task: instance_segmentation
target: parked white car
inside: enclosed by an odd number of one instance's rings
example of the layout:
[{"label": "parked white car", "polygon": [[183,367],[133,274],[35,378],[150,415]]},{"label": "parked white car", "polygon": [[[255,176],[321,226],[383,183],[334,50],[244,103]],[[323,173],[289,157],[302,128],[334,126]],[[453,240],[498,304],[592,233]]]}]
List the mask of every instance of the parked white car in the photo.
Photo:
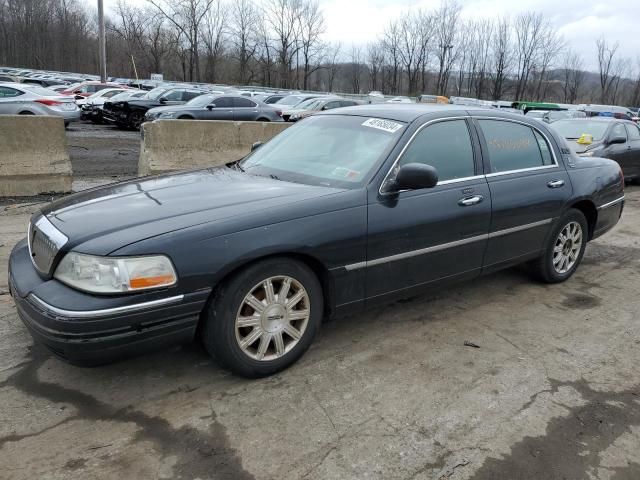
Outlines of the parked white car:
[{"label": "parked white car", "polygon": [[59,116],[63,118],[66,127],[71,121],[76,121],[80,119],[80,111],[73,98],[73,97],[62,95],[52,90],[47,89],[40,86],[31,84],[11,83],[0,83],[0,114],[9,115],[42,115]]}]

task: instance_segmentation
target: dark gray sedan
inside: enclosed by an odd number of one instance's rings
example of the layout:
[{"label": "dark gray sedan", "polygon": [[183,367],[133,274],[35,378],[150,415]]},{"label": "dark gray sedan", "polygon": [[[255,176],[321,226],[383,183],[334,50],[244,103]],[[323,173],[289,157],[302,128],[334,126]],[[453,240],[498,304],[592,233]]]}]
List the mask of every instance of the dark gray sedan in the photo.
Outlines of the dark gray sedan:
[{"label": "dark gray sedan", "polygon": [[145,116],[145,121],[152,121],[158,119],[222,120],[241,121],[282,121],[282,111],[258,101],[238,95],[202,95],[180,106],[166,106],[150,109]]}]

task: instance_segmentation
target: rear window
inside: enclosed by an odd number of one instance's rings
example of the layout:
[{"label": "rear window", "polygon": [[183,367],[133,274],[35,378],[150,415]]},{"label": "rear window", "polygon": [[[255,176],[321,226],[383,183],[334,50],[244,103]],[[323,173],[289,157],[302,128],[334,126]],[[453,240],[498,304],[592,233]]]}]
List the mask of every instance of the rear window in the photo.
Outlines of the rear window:
[{"label": "rear window", "polygon": [[479,120],[478,122],[484,135],[488,150],[492,172],[497,173],[539,167],[553,164],[550,148],[543,136],[527,125],[512,122],[495,120]]},{"label": "rear window", "polygon": [[609,122],[605,121],[575,120],[558,120],[550,125],[554,129],[563,137],[570,140],[577,140],[584,134],[588,134],[592,135],[594,141],[599,141],[603,139],[609,126]]}]

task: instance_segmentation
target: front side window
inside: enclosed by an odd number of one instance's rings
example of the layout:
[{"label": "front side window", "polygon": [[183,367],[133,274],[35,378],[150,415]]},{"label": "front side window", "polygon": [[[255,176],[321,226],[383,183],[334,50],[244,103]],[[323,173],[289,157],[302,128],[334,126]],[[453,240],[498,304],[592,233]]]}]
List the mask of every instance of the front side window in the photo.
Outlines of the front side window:
[{"label": "front side window", "polygon": [[410,163],[421,163],[432,166],[437,170],[439,181],[443,181],[474,176],[475,172],[473,150],[466,120],[453,120],[435,123],[421,130],[414,138],[403,154],[399,162],[400,166]]},{"label": "front side window", "polygon": [[550,147],[541,135],[529,126],[512,122],[496,120],[478,120],[486,141],[492,173],[496,173],[540,167],[553,164]]},{"label": "front side window", "polygon": [[250,174],[264,176],[292,182],[341,188],[355,188],[360,185],[379,167],[404,131],[406,123],[384,119],[350,116],[332,115],[330,116],[313,116],[288,128],[264,145],[254,151],[240,163],[240,167]]},{"label": "front side window", "polygon": [[626,127],[628,132],[628,137],[630,141],[635,141],[640,140],[640,130],[637,125],[627,124],[626,123]]},{"label": "front side window", "polygon": [[182,100],[184,101],[188,101],[202,95],[202,92],[192,91],[184,91],[182,96]]},{"label": "front side window", "polygon": [[624,137],[626,142],[627,136],[626,131],[624,125],[625,124],[617,123],[612,127],[610,138],[622,137]]},{"label": "front side window", "polygon": [[233,106],[233,99],[230,97],[220,97],[215,99],[214,98],[213,104],[214,104],[216,108],[232,108]]},{"label": "front side window", "polygon": [[182,96],[182,92],[178,90],[174,90],[174,91],[169,92],[162,97],[163,100],[168,101],[180,101]]}]

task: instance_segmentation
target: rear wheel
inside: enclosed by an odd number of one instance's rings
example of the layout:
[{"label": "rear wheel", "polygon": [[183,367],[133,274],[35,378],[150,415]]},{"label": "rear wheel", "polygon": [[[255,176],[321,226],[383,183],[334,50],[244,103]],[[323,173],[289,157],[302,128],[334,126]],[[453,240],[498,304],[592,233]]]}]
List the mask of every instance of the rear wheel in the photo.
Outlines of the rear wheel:
[{"label": "rear wheel", "polygon": [[206,348],[224,367],[241,376],[255,378],[271,375],[291,365],[309,348],[320,325],[323,311],[323,298],[321,286],[314,273],[303,263],[287,258],[275,258],[258,262],[239,272],[218,288],[207,310],[202,332],[203,341]]},{"label": "rear wheel", "polygon": [[262,122],[269,122],[270,120],[266,118],[260,118],[255,121]]},{"label": "rear wheel", "polygon": [[544,254],[532,263],[532,268],[537,277],[547,283],[561,283],[571,277],[578,267],[583,257],[588,237],[588,224],[583,213],[576,209],[569,209],[557,222],[548,240]]},{"label": "rear wheel", "polygon": [[18,114],[20,115],[36,115],[33,112],[29,111],[23,111]]}]

